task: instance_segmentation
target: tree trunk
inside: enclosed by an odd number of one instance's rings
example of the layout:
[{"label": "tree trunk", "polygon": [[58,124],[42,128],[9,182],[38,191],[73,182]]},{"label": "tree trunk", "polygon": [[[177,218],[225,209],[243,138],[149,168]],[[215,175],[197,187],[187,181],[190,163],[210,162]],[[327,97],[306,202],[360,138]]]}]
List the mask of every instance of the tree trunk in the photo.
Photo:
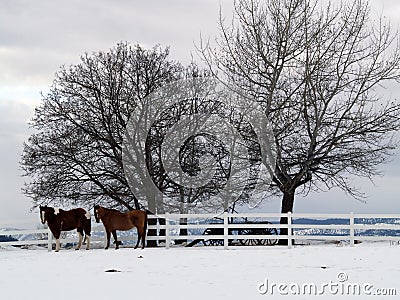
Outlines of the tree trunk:
[{"label": "tree trunk", "polygon": [[[165,227],[166,223],[166,219],[164,218],[157,218],[159,225],[164,225]],[[165,236],[166,234],[166,230],[164,229],[160,229],[159,232],[159,236]],[[160,238],[159,243],[166,243],[166,240],[161,240]]]},{"label": "tree trunk", "polygon": [[[157,200],[156,206],[157,208],[157,214],[165,214],[165,210],[163,200],[163,195],[161,194]],[[164,218],[157,218],[158,224],[161,225],[166,225],[166,219]],[[158,233],[159,236],[165,236],[166,234],[166,229],[160,229]],[[166,243],[166,240],[159,240],[158,243]]]},{"label": "tree trunk", "polygon": [[140,204],[138,200],[135,195],[133,195],[135,207],[136,210],[140,210],[141,206],[140,208]]},{"label": "tree trunk", "polygon": [[[185,205],[185,194],[183,190],[183,188],[181,188],[180,191],[180,202],[181,206],[180,209],[180,213],[187,213],[187,209]],[[180,228],[179,233],[180,236],[187,236],[188,232],[187,228]],[[179,244],[180,245],[186,243],[187,243],[187,239],[177,239],[176,241],[175,239],[175,244]],[[180,218],[179,223],[181,225],[187,225],[187,218]]]},{"label": "tree trunk", "polygon": [[[281,213],[286,213],[291,212],[293,211],[294,201],[294,191],[289,191],[287,192],[285,191],[283,196],[281,209]],[[281,217],[280,220],[280,224],[283,225],[288,224],[288,220],[287,217]],[[288,245],[288,240],[286,239],[280,239],[278,243],[280,245]],[[281,228],[280,231],[280,235],[287,235],[288,233],[288,229],[286,228]]]},{"label": "tree trunk", "polygon": [[[147,235],[148,237],[152,237],[157,236],[157,230],[155,229],[148,229],[147,231]],[[147,240],[147,247],[157,247],[157,241],[155,240]],[[148,225],[157,225],[157,219],[155,218],[149,218],[148,221]]]},{"label": "tree trunk", "polygon": [[[156,213],[156,198],[154,194],[150,192],[147,198],[148,202],[148,210],[152,212],[152,213]],[[157,230],[155,229],[148,229],[147,231],[147,235],[148,237],[152,237],[157,236]],[[157,241],[155,240],[148,240],[147,243],[147,247],[157,247]],[[156,225],[157,223],[157,219],[153,218],[149,218],[148,221],[148,225]]]},{"label": "tree trunk", "polygon": [[[187,236],[188,234],[188,229],[186,228],[180,228],[179,232],[179,236]],[[177,239],[176,241],[175,239],[175,244],[180,245],[185,243],[185,244],[187,243],[187,239]],[[187,225],[187,218],[180,218],[179,223],[181,225]]]}]

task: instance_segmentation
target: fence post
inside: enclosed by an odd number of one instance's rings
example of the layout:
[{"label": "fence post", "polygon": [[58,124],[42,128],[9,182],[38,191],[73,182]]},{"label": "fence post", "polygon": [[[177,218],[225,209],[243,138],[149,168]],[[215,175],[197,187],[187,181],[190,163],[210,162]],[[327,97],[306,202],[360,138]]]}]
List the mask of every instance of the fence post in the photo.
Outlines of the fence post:
[{"label": "fence post", "polygon": [[292,213],[290,211],[287,213],[287,217],[288,233],[288,249],[291,249],[292,247]]},{"label": "fence post", "polygon": [[169,229],[170,221],[170,215],[167,211],[167,213],[165,213],[165,248],[168,249],[170,248],[170,233]]},{"label": "fence post", "polygon": [[354,214],[352,211],[350,214],[350,246],[353,247],[354,245],[355,230],[354,229]]},{"label": "fence post", "polygon": [[224,232],[223,238],[224,240],[224,249],[228,249],[228,241],[229,243],[228,236],[229,233],[228,228],[228,214],[225,210],[223,217],[224,221],[223,223],[224,227],[223,226]]},{"label": "fence post", "polygon": [[48,227],[48,250],[49,252],[52,251],[52,241],[53,237],[52,233]]}]

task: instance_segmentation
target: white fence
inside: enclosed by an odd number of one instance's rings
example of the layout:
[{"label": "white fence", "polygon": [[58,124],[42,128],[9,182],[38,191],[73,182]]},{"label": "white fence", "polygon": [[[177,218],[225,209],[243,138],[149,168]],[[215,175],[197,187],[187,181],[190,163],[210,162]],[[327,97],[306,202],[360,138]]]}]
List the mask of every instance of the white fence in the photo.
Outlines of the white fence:
[{"label": "white fence", "polygon": [[[172,241],[183,240],[191,241],[196,240],[201,241],[206,238],[208,240],[222,240],[224,249],[228,249],[232,240],[249,239],[287,239],[288,248],[293,247],[293,242],[298,240],[347,241],[352,246],[358,241],[400,241],[400,218],[400,214],[319,214],[289,213],[285,214],[277,213],[244,213],[236,214],[224,213],[219,215],[209,214],[167,214],[160,215],[149,215],[149,219],[165,220],[154,225],[149,225],[148,228],[157,231],[158,236],[148,236],[146,240],[155,240],[164,244],[167,249],[172,245]],[[49,229],[27,229],[25,230],[12,230],[0,231],[0,236],[13,236],[30,235],[31,239],[4,242],[0,242],[0,246],[10,245],[14,246],[25,245],[46,245],[50,252],[55,242]],[[305,218],[322,220],[327,219],[347,219],[349,224],[296,224],[296,219]],[[287,235],[251,234],[252,230],[259,229],[274,228],[278,229],[288,228]],[[103,224],[96,224],[92,228],[92,242],[105,242]],[[339,234],[316,234],[304,232],[299,233],[300,229],[317,230],[341,230],[348,233]],[[361,235],[364,230],[395,230],[399,235],[375,234],[371,236]],[[364,223],[364,219],[389,219],[397,219],[394,224],[379,223],[371,224]],[[218,234],[206,236],[202,234],[206,228],[220,229]],[[259,222],[249,223],[242,222],[245,218],[247,220],[269,221],[273,220],[275,223],[267,224]],[[137,237],[132,235],[123,237],[119,234],[119,240],[126,241],[133,241]],[[282,217],[288,218],[288,224],[281,225],[276,223]],[[250,234],[244,235],[238,234],[239,229],[250,229]],[[72,243],[78,240],[71,238],[61,239],[62,243]],[[189,233],[185,235],[179,234],[181,229],[186,229]],[[217,217],[220,222],[215,222]],[[93,235],[97,231],[97,237]]]}]

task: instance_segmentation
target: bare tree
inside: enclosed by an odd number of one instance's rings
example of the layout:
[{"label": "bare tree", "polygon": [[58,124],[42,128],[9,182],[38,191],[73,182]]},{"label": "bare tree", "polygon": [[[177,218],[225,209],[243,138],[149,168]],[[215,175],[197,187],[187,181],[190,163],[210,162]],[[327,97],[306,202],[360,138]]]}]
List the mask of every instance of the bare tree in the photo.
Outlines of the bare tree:
[{"label": "bare tree", "polygon": [[[168,59],[169,50],[157,46],[150,50],[143,49],[140,45],[131,46],[126,43],[121,43],[107,52],[100,52],[82,56],[80,64],[68,68],[64,67],[58,72],[49,92],[43,96],[42,103],[36,110],[31,124],[35,131],[24,145],[21,166],[30,180],[22,190],[33,199],[34,205],[49,204],[67,206],[82,205],[89,208],[96,204],[100,204],[126,210],[138,209],[145,207],[153,213],[163,213],[162,199],[156,199],[154,193],[144,187],[140,193],[134,193],[129,182],[129,177],[138,176],[150,185],[152,179],[136,167],[133,174],[124,170],[123,151],[123,142],[126,138],[126,127],[133,114],[149,95],[162,86],[182,78],[204,76],[204,71],[193,63],[186,67]],[[139,145],[146,139],[132,142],[129,150],[135,153],[142,150]],[[151,168],[151,162],[147,166],[145,160],[136,160],[134,164]],[[147,122],[141,117],[135,126],[140,127]],[[147,234],[156,235],[155,230],[151,229]],[[157,220],[149,219],[149,224],[154,224]],[[155,245],[153,241],[149,241],[147,245]]]},{"label": "bare tree", "polygon": [[[389,158],[396,144],[394,135],[399,129],[400,104],[397,100],[383,99],[379,93],[382,84],[392,81],[399,82],[400,51],[398,35],[383,18],[371,19],[368,2],[360,0],[337,3],[306,0],[281,0],[251,1],[239,0],[235,2],[234,18],[231,24],[227,24],[221,15],[219,26],[220,30],[216,49],[202,42],[200,49],[205,60],[216,74],[230,85],[239,86],[261,104],[273,127],[277,152],[273,181],[276,188],[283,194],[281,211],[285,213],[293,210],[295,193],[339,187],[356,198],[362,199],[363,194],[351,184],[348,174],[370,178],[379,173],[377,167]],[[288,221],[284,217],[280,223]]]},{"label": "bare tree", "polygon": [[[207,77],[193,77],[175,82],[160,89],[140,103],[130,119],[127,129],[127,137],[124,150],[124,167],[134,194],[140,199],[144,193],[155,199],[163,198],[163,206],[170,212],[179,213],[221,211],[238,202],[251,205],[249,194],[257,195],[259,182],[265,173],[262,167],[262,159],[267,156],[261,151],[260,143],[266,144],[265,137],[256,138],[261,131],[261,121],[267,121],[264,114],[250,105],[238,94],[224,88],[214,79]],[[157,211],[157,200],[148,206]]]},{"label": "bare tree", "polygon": [[35,131],[25,144],[21,162],[22,169],[31,180],[24,188],[24,192],[33,199],[35,205],[47,203],[67,205],[80,204],[90,208],[95,202],[130,210],[146,204],[146,199],[137,199],[130,190],[124,172],[122,162],[122,144],[127,121],[138,102],[160,86],[181,76],[182,70],[181,65],[168,59],[169,50],[157,46],[150,50],[143,49],[140,45],[131,46],[126,43],[120,43],[109,51],[83,55],[80,64],[59,69],[49,92],[43,96],[42,103],[36,110],[31,124]]}]

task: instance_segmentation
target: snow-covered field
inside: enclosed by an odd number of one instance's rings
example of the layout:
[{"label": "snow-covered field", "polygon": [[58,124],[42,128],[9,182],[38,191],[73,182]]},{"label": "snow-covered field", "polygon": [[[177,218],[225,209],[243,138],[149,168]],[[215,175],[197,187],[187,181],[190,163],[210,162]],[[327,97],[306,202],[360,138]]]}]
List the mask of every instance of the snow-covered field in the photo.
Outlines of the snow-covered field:
[{"label": "snow-covered field", "polygon": [[[392,245],[388,242],[380,243],[362,243],[353,248],[348,246],[338,247],[332,244],[308,246],[297,246],[292,249],[277,246],[271,247],[239,247],[226,250],[208,247],[134,250],[129,248],[117,250],[112,249],[108,250],[98,249],[86,251],[62,250],[58,253],[41,250],[20,250],[0,249],[0,299],[143,299],[244,299],[392,299],[399,299],[400,291],[400,245]],[[374,294],[395,292],[396,296],[379,296]],[[112,269],[119,272],[105,272]],[[360,292],[360,296],[352,296]]]}]

